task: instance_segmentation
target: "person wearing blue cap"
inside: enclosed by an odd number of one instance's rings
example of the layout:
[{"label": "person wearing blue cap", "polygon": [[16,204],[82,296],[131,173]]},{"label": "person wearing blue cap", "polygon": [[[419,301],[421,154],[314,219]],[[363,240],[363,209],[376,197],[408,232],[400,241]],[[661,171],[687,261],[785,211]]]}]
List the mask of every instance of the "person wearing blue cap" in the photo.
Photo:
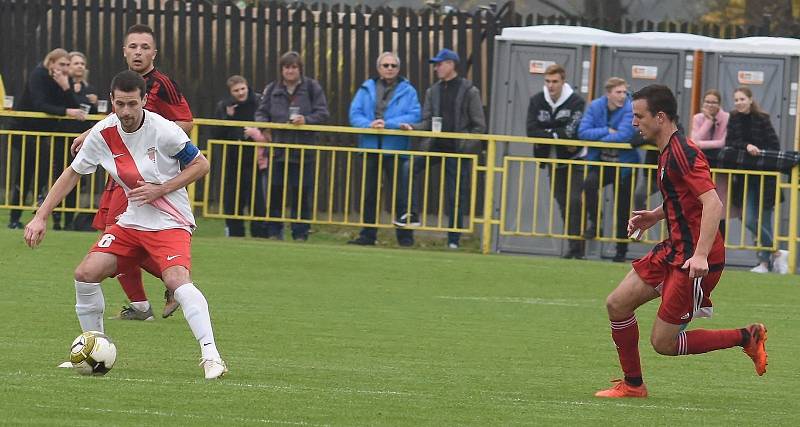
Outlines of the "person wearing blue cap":
[{"label": "person wearing blue cap", "polygon": [[[433,64],[437,76],[439,80],[426,91],[421,122],[412,124],[407,122],[401,125],[402,129],[432,130],[433,118],[441,121],[441,132],[472,133],[484,133],[486,129],[485,116],[479,90],[468,80],[458,75],[457,67],[460,61],[458,54],[450,49],[442,49],[429,62]],[[448,228],[464,228],[463,214],[472,215],[469,199],[472,168],[471,160],[452,157],[444,159],[446,211],[449,218]],[[478,154],[482,151],[481,140],[462,140],[437,138],[422,144],[430,151],[449,153]],[[448,232],[448,249],[458,249],[460,242],[460,232]],[[430,163],[437,159],[432,157]]]},{"label": "person wearing blue cap", "polygon": [[[378,77],[366,80],[357,91],[351,103],[349,117],[351,126],[361,128],[384,129],[398,129],[402,123],[420,120],[420,106],[416,90],[407,79],[399,75],[400,59],[394,52],[383,52],[376,61]],[[389,183],[389,187],[393,188],[394,198],[396,237],[399,245],[406,247],[413,246],[413,231],[403,227],[407,225],[419,225],[410,213],[407,205],[409,168],[409,155],[383,154],[372,152],[364,155],[364,172],[362,220],[366,224],[376,224],[376,212],[378,204],[378,190],[384,176]],[[359,138],[359,148],[386,150],[408,150],[409,136],[378,135],[362,134]],[[375,244],[377,236],[377,227],[364,227],[358,237],[347,243],[357,245],[370,246]],[[384,194],[391,193],[385,189]]]}]

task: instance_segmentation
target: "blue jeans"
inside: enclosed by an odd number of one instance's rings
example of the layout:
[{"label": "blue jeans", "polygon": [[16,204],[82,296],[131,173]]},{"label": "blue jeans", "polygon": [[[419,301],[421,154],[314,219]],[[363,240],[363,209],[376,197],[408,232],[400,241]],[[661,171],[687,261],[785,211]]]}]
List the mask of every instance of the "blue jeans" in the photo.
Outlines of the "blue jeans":
[{"label": "blue jeans", "polygon": [[[759,201],[761,200],[759,186],[755,185],[749,185],[747,189],[746,217],[745,226],[754,236],[757,245],[769,247],[773,245],[773,220],[774,206],[762,205],[762,214],[759,218]],[[759,263],[765,262],[770,263],[772,250],[764,250],[757,253]],[[761,234],[760,241],[757,240],[759,229]],[[764,191],[770,191],[766,187]]]},{"label": "blue jeans", "polygon": [[[445,189],[446,211],[449,219],[448,226],[451,228],[464,228],[464,213],[471,215],[469,200],[471,177],[471,159],[447,158],[445,161]],[[448,243],[459,243],[461,233],[457,232],[448,232]],[[458,207],[456,210],[456,201],[458,201]],[[458,170],[459,165],[460,160],[460,171]]]},{"label": "blue jeans", "polygon": [[[394,215],[398,218],[407,212],[408,202],[409,156],[384,155],[375,153],[369,153],[364,155],[365,180],[363,188],[364,194],[363,223],[376,223],[377,199],[377,188],[386,176],[389,188],[395,187],[395,210]],[[408,229],[396,228],[396,235],[398,242],[413,243],[413,231]],[[375,241],[377,234],[377,227],[364,227],[360,234],[365,239]],[[395,177],[395,157],[397,157],[397,178],[396,186],[392,185]],[[380,162],[383,177],[378,175],[378,167]],[[388,190],[382,192],[388,193]]]}]

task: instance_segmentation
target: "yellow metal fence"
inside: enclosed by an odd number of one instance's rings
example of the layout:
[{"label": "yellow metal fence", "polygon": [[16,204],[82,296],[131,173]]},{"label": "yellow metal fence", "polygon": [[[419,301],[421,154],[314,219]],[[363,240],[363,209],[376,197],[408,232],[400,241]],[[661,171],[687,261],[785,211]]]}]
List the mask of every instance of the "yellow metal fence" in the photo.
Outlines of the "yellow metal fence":
[{"label": "yellow metal fence", "polygon": [[[354,140],[360,134],[392,135],[453,140],[482,140],[485,145],[482,155],[411,151],[375,150],[341,146],[310,144],[261,143],[210,139],[199,143],[214,167],[211,174],[189,190],[192,198],[205,217],[390,228],[405,214],[417,213],[420,223],[414,230],[480,233],[482,253],[490,253],[495,235],[538,238],[589,239],[611,242],[629,241],[620,231],[619,216],[636,209],[651,209],[662,202],[655,188],[656,165],[610,163],[497,154],[499,148],[511,144],[543,144],[619,149],[630,148],[627,144],[545,139],[508,136],[365,129],[338,126],[296,125],[197,118],[190,138],[198,144],[202,128],[212,126],[256,127],[266,129],[314,131],[319,134],[351,135]],[[774,251],[783,245],[790,251],[790,270],[795,271],[798,209],[798,173],[796,167],[788,179],[777,172],[722,169],[712,170],[725,206],[726,224],[748,222],[747,202],[748,194],[734,194],[734,181],[747,188],[754,179],[759,179],[757,215],[761,220],[769,207],[761,203],[767,194],[774,191],[775,207],[772,221],[773,242],[766,245],[760,228],[749,234],[743,225],[735,234],[726,226],[725,241],[728,248]],[[33,210],[42,191],[55,180],[52,159],[61,160],[63,169],[71,157],[56,155],[57,150],[65,150],[74,134],[65,133],[0,130],[0,192],[0,208]],[[81,183],[74,205],[59,207],[61,211],[94,212],[103,181],[96,179]],[[27,199],[14,200],[14,189],[32,178],[36,182]],[[0,117],[55,118],[41,113],[2,111]],[[652,242],[665,238],[665,223],[647,233],[645,241]],[[41,160],[43,151],[52,163],[24,161],[33,152]],[[597,199],[592,216],[586,214],[587,197]],[[451,212],[463,213],[463,222],[450,220]],[[587,181],[592,174],[601,181],[587,187]],[[447,186],[447,175],[455,176],[455,183]],[[378,193],[369,201],[368,186]],[[47,166],[46,187],[40,172]],[[373,219],[364,217],[369,209],[376,213]],[[588,217],[592,217],[596,227],[588,229]],[[777,184],[770,187],[764,182],[773,178]],[[374,168],[364,167],[372,159]],[[566,200],[561,207],[557,195]],[[199,198],[194,191],[203,188]],[[564,173],[561,180],[553,174]]]}]

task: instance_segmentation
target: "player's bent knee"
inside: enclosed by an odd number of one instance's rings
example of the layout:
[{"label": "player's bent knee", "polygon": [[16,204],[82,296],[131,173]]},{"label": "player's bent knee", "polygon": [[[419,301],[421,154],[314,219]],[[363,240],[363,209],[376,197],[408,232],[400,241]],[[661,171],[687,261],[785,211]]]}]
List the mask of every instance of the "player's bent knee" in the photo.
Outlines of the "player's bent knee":
[{"label": "player's bent knee", "polygon": [[182,266],[173,266],[166,269],[162,272],[162,280],[167,288],[173,291],[180,286],[191,282],[189,270]]},{"label": "player's bent knee", "polygon": [[108,276],[101,271],[85,263],[81,263],[74,271],[74,278],[76,281],[88,283],[99,283]]},{"label": "player's bent knee", "polygon": [[677,355],[676,347],[676,343],[674,339],[658,338],[654,336],[651,336],[651,344],[654,350],[658,353],[662,355],[672,356]]}]

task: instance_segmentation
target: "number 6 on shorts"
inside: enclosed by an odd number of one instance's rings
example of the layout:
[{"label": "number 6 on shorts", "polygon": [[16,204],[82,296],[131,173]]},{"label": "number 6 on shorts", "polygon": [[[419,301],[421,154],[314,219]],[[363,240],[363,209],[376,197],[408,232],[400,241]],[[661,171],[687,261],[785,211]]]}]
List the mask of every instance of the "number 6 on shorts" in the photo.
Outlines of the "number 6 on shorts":
[{"label": "number 6 on shorts", "polygon": [[97,246],[101,248],[105,248],[110,247],[110,246],[113,242],[115,238],[115,236],[111,234],[104,234],[99,241],[98,240]]}]

